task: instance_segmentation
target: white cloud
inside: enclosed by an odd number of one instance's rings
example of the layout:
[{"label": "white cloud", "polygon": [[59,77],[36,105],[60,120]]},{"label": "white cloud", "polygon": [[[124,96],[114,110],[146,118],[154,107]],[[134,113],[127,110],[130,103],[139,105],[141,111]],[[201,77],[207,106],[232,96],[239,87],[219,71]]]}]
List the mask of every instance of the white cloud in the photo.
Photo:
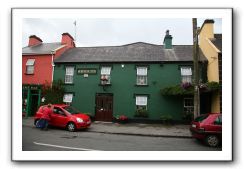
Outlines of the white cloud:
[{"label": "white cloud", "polygon": [[[163,44],[163,39],[165,35],[165,31],[169,28],[170,33],[173,37],[173,44],[178,45],[187,45],[192,44],[192,25],[191,18],[187,19],[133,19],[64,19],[35,19],[27,18],[23,20],[23,36],[22,40],[23,46],[27,45],[29,36],[34,34],[41,38],[45,42],[57,42],[61,41],[61,33],[67,32],[71,34],[75,39],[75,28],[73,23],[76,20],[77,24],[76,34],[77,40],[76,42],[77,46],[109,46],[120,45],[137,42],[139,41],[156,44]],[[215,19],[215,29],[218,33],[221,32],[221,19]],[[198,25],[202,26],[201,25],[204,20],[199,18]]]}]

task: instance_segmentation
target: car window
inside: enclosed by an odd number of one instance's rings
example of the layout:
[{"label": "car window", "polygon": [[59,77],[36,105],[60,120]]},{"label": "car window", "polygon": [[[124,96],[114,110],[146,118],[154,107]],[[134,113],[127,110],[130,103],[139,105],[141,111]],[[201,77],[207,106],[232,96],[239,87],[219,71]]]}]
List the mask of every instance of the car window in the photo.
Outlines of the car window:
[{"label": "car window", "polygon": [[222,125],[222,115],[218,116],[217,116],[214,122],[214,124],[218,125]]},{"label": "car window", "polygon": [[56,114],[62,115],[65,116],[65,114],[62,109],[58,108],[59,107],[54,107],[53,109],[53,113]]},{"label": "car window", "polygon": [[202,115],[200,116],[196,118],[195,118],[194,122],[201,122],[207,118],[209,116],[207,115]]},{"label": "car window", "polygon": [[63,108],[71,114],[78,114],[80,111],[73,107],[69,106],[66,106],[68,107]]}]

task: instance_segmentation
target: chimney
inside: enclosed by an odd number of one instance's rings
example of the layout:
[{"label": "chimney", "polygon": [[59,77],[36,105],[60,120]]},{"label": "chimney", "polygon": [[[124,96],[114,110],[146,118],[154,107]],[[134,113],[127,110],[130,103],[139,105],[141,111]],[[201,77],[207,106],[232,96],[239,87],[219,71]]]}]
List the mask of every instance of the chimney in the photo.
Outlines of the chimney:
[{"label": "chimney", "polygon": [[62,36],[61,44],[64,45],[65,43],[66,47],[70,48],[75,47],[74,38],[68,33],[63,33]]},{"label": "chimney", "polygon": [[43,42],[40,38],[35,35],[31,35],[30,37],[29,35],[29,42],[28,46],[33,46],[41,44]]},{"label": "chimney", "polygon": [[167,49],[172,49],[172,38],[173,38],[169,33],[169,29],[168,31],[167,29],[166,34],[164,38],[164,43],[163,41],[164,45],[164,48]]},{"label": "chimney", "polygon": [[214,20],[210,19],[206,19],[202,25],[201,29],[200,27],[199,35],[204,37],[205,38],[214,38]]}]

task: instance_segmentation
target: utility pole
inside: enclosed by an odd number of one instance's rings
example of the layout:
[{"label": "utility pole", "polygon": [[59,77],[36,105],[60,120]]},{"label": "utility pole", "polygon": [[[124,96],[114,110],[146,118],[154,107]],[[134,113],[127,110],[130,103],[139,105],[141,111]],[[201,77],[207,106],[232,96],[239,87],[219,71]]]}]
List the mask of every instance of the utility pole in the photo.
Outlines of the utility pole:
[{"label": "utility pole", "polygon": [[200,101],[199,84],[199,55],[198,38],[197,20],[196,18],[192,18],[193,30],[193,54],[194,74],[193,72],[194,78],[194,118],[195,118],[200,115]]},{"label": "utility pole", "polygon": [[75,31],[75,43],[76,41],[76,20],[74,21]]}]

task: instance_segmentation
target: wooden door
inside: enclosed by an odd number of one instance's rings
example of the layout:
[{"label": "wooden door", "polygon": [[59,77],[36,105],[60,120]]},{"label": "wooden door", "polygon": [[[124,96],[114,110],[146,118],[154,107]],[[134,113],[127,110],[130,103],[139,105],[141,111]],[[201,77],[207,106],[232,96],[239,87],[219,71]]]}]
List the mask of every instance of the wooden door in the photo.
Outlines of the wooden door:
[{"label": "wooden door", "polygon": [[113,97],[114,96],[110,95],[97,94],[96,97],[96,109],[95,120],[100,121],[112,121],[113,117]]}]

